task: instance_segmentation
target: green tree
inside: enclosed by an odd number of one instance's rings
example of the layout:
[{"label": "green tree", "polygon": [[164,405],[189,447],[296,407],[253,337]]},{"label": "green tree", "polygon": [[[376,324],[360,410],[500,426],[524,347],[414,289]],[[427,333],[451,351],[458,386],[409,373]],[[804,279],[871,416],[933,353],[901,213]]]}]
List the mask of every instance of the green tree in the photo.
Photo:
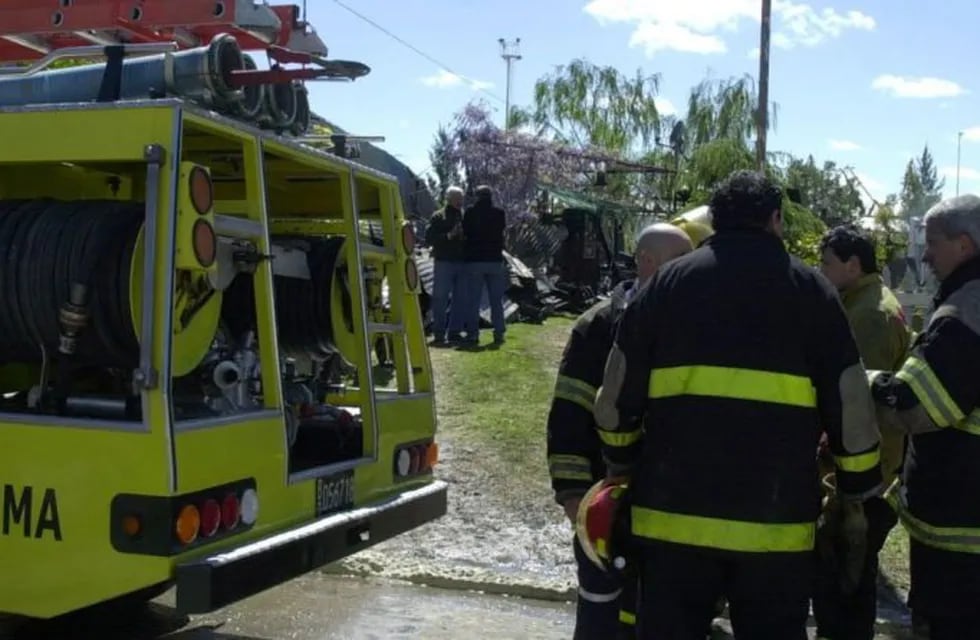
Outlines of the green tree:
[{"label": "green tree", "polygon": [[895,209],[898,203],[898,195],[890,194],[883,203],[878,203],[874,210],[873,216],[874,220],[874,236],[876,243],[876,254],[880,268],[893,261],[901,258],[908,241],[908,237],[903,228],[901,219]]},{"label": "green tree", "polygon": [[[594,147],[617,152],[629,152],[638,142],[645,149],[658,131],[660,119],[655,100],[659,90],[660,74],[645,75],[640,68],[632,78],[609,66],[601,67],[583,59],[576,59],[566,66],[561,66],[535,83],[533,112],[530,119],[541,131],[550,130],[560,143]],[[511,117],[512,123],[528,120],[525,111]]]},{"label": "green tree", "polygon": [[[728,139],[741,141],[748,147],[757,130],[756,114],[758,101],[753,78],[747,75],[737,78],[717,79],[707,78],[693,87],[689,93],[685,126],[687,133],[687,150],[718,139]],[[776,119],[774,114],[771,125],[774,129]],[[776,113],[777,105],[772,104],[772,112]]]},{"label": "green tree", "polygon": [[458,162],[454,158],[453,149],[454,142],[452,137],[445,127],[440,126],[435,135],[435,139],[428,155],[432,169],[435,174],[435,179],[428,177],[427,182],[429,190],[436,201],[440,203],[444,200],[446,191],[453,184],[461,184],[461,176]]},{"label": "green tree", "polygon": [[795,189],[799,192],[801,204],[812,211],[828,226],[834,226],[845,223],[853,222],[864,215],[865,209],[855,178],[836,165],[834,161],[826,161],[819,167],[811,154],[806,159],[792,158],[785,170],[785,181],[788,188]]},{"label": "green tree", "polygon": [[899,198],[902,208],[902,216],[907,220],[913,217],[921,217],[932,206],[942,200],[942,191],[945,185],[945,179],[939,178],[935,163],[927,145],[925,145],[921,155],[908,161],[902,180],[902,186]]}]

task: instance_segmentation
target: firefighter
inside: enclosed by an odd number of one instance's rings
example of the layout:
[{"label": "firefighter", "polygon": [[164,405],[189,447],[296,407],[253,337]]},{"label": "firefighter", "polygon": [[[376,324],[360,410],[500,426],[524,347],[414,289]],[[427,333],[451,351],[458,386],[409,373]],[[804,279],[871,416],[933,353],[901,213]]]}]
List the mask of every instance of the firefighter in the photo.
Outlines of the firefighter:
[{"label": "firefighter", "polygon": [[826,279],[788,254],[782,242],[781,190],[759,172],[734,172],[713,192],[710,203],[714,235],[694,251],[663,266],[623,313],[596,400],[595,413],[608,474],[629,479],[631,532],[639,555],[638,638],[701,639],[720,596],[727,599],[735,636],[765,640],[805,640],[811,590],[814,541],[820,506],[815,452],[822,426],[836,459],[838,494],[845,506],[844,527],[860,533],[865,526],[861,501],[880,492],[879,439],[863,367],[838,296]]},{"label": "firefighter", "polygon": [[[833,640],[873,640],[876,619],[878,555],[897,519],[895,513],[882,498],[871,498],[865,504],[868,532],[863,562],[852,576],[842,567],[834,551],[838,541],[840,511],[833,490],[833,460],[825,456],[821,461],[821,473],[827,493],[825,510],[817,536],[820,551],[813,605],[818,637]],[[842,226],[828,231],[820,241],[821,271],[839,292],[864,365],[870,369],[896,371],[904,362],[909,346],[910,334],[900,303],[879,275],[874,243],[867,235],[852,227]],[[904,437],[899,433],[881,433],[881,469],[885,487],[894,480],[900,467],[904,449]]]},{"label": "firefighter", "polygon": [[[619,283],[608,300],[599,302],[579,317],[568,339],[562,356],[547,424],[547,451],[549,468],[555,499],[564,509],[569,520],[574,524],[580,501],[593,484],[606,476],[592,410],[603,367],[612,344],[615,324],[630,298],[645,284],[660,265],[691,250],[698,238],[689,236],[676,226],[660,223],[646,227],[639,236],[635,253],[637,276],[635,280]],[[621,620],[624,637],[631,637],[634,614],[635,588],[626,587],[622,601],[623,581],[588,561],[577,537],[573,542],[579,584],[575,638],[615,638]]]},{"label": "firefighter", "polygon": [[891,428],[910,435],[902,478],[886,494],[910,536],[911,587],[908,605],[928,623],[931,640],[963,640],[980,638],[974,622],[980,598],[980,374],[980,199],[973,194],[948,199],[932,207],[925,216],[926,244],[924,258],[941,284],[934,300],[935,311],[897,373],[869,370],[871,389],[883,433]]}]

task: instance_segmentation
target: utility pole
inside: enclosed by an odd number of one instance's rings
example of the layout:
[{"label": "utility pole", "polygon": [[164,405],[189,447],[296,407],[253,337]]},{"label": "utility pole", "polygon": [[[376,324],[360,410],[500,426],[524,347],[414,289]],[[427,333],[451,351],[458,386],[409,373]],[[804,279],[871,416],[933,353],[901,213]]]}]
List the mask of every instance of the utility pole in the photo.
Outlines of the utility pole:
[{"label": "utility pole", "polygon": [[756,154],[759,171],[764,171],[766,166],[766,144],[768,124],[769,68],[771,0],[762,0],[761,28],[760,35],[758,112],[757,117],[757,135]]},{"label": "utility pole", "polygon": [[959,194],[960,188],[960,178],[961,156],[961,145],[962,139],[964,132],[959,130],[958,134],[957,153],[956,176],[956,196],[960,195]]},{"label": "utility pole", "polygon": [[510,129],[510,104],[512,76],[512,65],[515,60],[523,59],[519,52],[520,38],[510,42],[505,41],[503,38],[498,39],[501,49],[501,57],[505,60],[507,69],[505,103],[504,130]]}]

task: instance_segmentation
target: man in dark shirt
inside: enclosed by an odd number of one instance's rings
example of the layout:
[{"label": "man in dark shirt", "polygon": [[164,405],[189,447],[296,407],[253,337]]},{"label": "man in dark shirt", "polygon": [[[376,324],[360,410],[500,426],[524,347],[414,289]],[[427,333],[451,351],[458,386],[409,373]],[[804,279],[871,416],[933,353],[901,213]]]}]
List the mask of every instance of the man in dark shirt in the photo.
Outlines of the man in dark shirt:
[{"label": "man in dark shirt", "polygon": [[[464,194],[462,189],[452,185],[446,191],[446,206],[432,215],[426,234],[426,241],[432,248],[434,279],[431,297],[433,344],[438,345],[460,340],[465,318],[465,275],[463,257],[462,207]],[[447,331],[447,315],[448,319],[448,336]]]},{"label": "man in dark shirt", "polygon": [[502,344],[506,330],[503,311],[503,298],[506,288],[506,273],[503,259],[504,233],[506,222],[505,211],[493,205],[491,188],[482,184],[476,190],[477,201],[465,211],[463,218],[464,244],[463,252],[467,274],[467,332],[466,343],[474,345],[479,343],[479,313],[484,285],[487,290],[494,335],[494,344]]}]

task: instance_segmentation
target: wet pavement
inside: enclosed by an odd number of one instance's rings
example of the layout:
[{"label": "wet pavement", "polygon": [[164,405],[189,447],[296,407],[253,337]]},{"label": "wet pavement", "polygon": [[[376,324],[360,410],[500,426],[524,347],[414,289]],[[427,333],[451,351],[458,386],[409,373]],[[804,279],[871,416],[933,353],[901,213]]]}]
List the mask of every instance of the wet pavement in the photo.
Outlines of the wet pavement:
[{"label": "wet pavement", "polygon": [[554,640],[571,638],[575,608],[570,604],[439,589],[378,579],[367,579],[312,573],[209,615],[184,617],[175,613],[171,591],[147,605],[115,610],[94,609],[50,621],[21,624],[0,622],[0,640],[37,640],[81,638],[108,640],[367,640],[422,638],[437,640],[489,638],[502,638]]},{"label": "wet pavement", "polygon": [[[175,614],[171,591],[149,604],[116,609],[96,608],[49,621],[16,622],[0,620],[0,640],[37,640],[83,638],[105,640],[394,640],[423,638],[437,640],[492,638],[523,640],[555,640],[571,638],[574,621],[574,604],[434,588],[375,578],[363,578],[312,573],[208,615],[187,617]],[[882,615],[892,621],[881,625],[877,640],[910,640],[905,614],[892,610],[883,601]],[[731,640],[730,627],[726,619],[718,619],[712,640]]]}]

